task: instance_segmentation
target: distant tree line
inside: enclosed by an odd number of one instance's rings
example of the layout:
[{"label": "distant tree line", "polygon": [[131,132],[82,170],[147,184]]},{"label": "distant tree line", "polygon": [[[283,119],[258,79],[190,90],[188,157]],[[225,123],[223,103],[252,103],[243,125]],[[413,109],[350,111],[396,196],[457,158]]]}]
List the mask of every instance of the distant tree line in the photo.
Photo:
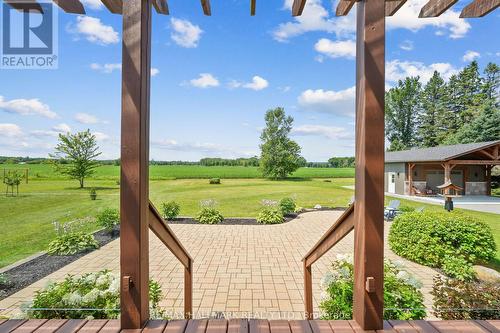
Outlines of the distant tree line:
[{"label": "distant tree line", "polygon": [[245,166],[245,167],[249,166],[258,167],[259,165],[259,158],[254,156],[255,157],[247,158],[226,159],[222,158],[204,158],[199,161],[199,165],[206,166]]},{"label": "distant tree line", "polygon": [[435,71],[432,77],[426,84],[422,84],[419,77],[408,77],[386,92],[385,102],[386,134],[390,144],[389,150],[394,151],[408,149],[414,147],[431,147],[440,145],[489,141],[500,139],[500,67],[493,63],[488,63],[481,76],[478,63],[473,61],[456,75],[452,75],[449,80],[445,81],[439,72]]}]

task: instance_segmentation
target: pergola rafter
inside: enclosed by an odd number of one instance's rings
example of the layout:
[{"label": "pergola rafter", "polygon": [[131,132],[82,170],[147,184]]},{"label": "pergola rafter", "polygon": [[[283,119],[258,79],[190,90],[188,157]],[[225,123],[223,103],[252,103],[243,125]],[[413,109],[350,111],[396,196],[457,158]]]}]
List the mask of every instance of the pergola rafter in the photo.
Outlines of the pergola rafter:
[{"label": "pergola rafter", "polygon": [[[460,18],[470,18],[481,17],[486,15],[500,6],[500,0],[474,0],[461,11]],[[438,17],[455,4],[459,0],[429,0],[422,8],[419,14],[419,18]],[[386,0],[385,5],[385,12],[386,16],[393,16],[406,2],[406,0]],[[355,2],[360,0],[340,0],[336,8],[336,16],[344,16],[348,15]],[[307,0],[294,0],[294,7],[295,9],[295,3],[300,10],[296,10],[299,16],[301,14]]]},{"label": "pergola rafter", "polygon": [[465,7],[463,9],[460,15],[460,18],[475,18],[482,17],[486,15],[500,6],[500,0],[475,0]]}]

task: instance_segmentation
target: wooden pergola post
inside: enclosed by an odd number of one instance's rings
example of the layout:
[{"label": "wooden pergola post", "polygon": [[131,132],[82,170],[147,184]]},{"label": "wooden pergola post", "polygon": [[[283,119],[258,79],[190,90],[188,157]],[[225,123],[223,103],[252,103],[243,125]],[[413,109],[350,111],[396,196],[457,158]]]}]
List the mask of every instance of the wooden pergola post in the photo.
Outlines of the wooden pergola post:
[{"label": "wooden pergola post", "polygon": [[150,86],[151,20],[151,0],[126,0],[123,7],[122,86],[121,152],[120,217],[121,221],[120,240],[121,294],[121,329],[140,329],[149,318],[149,295],[148,291],[149,275],[149,227],[148,223],[149,205],[148,165],[149,157],[149,108]]},{"label": "wooden pergola post", "polygon": [[486,195],[491,196],[491,180],[493,165],[487,165],[486,168],[486,180],[487,186],[486,191]]},{"label": "wooden pergola post", "polygon": [[360,0],[357,6],[356,107],[356,170],[354,221],[355,244],[354,253],[354,318],[361,328],[366,330],[383,329],[383,266],[384,190],[384,106],[385,68],[385,0]]}]

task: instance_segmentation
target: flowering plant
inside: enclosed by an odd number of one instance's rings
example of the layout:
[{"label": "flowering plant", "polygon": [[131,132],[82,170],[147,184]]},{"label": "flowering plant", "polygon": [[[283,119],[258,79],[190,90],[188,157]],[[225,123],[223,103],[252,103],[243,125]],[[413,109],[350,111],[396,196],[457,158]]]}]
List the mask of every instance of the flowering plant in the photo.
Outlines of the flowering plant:
[{"label": "flowering plant", "polygon": [[[384,263],[384,319],[397,319],[401,320],[418,319],[423,319],[426,315],[423,303],[423,296],[419,289],[422,287],[421,283],[399,265],[387,259]],[[353,259],[351,255],[340,254],[332,264],[332,269],[325,275],[321,281],[321,287],[323,291],[320,306],[322,312],[322,319],[344,320],[352,318],[353,294],[353,274],[354,270]]]},{"label": "flowering plant", "polygon": [[[89,273],[79,277],[68,275],[62,282],[50,283],[44,288],[35,293],[33,301],[29,304],[23,305],[27,318],[37,318],[50,319],[54,318],[69,319],[75,319],[96,318],[100,319],[109,318],[117,318],[119,315],[120,302],[119,291],[119,276],[107,270],[103,270],[95,273]],[[162,293],[161,288],[157,282],[150,280],[149,284],[150,296],[151,317],[164,318],[164,313],[158,306]]]}]

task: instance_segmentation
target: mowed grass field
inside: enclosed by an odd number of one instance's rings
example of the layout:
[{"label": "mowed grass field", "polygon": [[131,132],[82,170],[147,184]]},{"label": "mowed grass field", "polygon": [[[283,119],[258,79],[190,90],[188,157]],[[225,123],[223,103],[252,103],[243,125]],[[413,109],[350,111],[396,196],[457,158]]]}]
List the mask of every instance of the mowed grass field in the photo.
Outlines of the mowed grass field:
[{"label": "mowed grass field", "polygon": [[[77,181],[65,179],[59,175],[55,177],[49,176],[50,166],[35,166],[40,167],[37,172],[46,172],[46,176],[35,177],[34,170],[30,171],[32,176],[28,184],[21,184],[19,197],[9,198],[0,194],[0,267],[4,266],[46,249],[47,245],[56,235],[52,225],[54,221],[63,222],[94,215],[107,207],[118,208],[119,200],[119,191],[117,167],[103,167],[98,169],[98,174],[87,182],[85,189],[79,189]],[[310,208],[317,204],[324,206],[346,207],[354,191],[343,186],[354,185],[354,179],[338,176],[329,179],[319,178],[299,178],[281,181],[275,181],[258,178],[241,179],[242,168],[234,167],[238,170],[226,170],[232,167],[221,167],[222,170],[239,175],[233,179],[225,179],[215,170],[205,170],[213,167],[198,167],[206,178],[220,176],[223,180],[221,185],[209,185],[207,179],[193,178],[184,180],[182,176],[194,171],[181,170],[192,167],[152,166],[159,177],[165,177],[165,180],[150,180],[150,193],[151,199],[159,209],[163,201],[176,200],[181,206],[181,216],[194,216],[199,208],[199,200],[214,199],[219,202],[219,208],[225,217],[255,217],[260,209],[262,199],[273,199],[278,200],[289,195],[296,199],[299,206]],[[479,217],[491,226],[495,235],[496,242],[500,245],[500,230],[499,215],[466,210],[467,214]],[[298,170],[304,174],[325,175],[326,170],[344,175],[355,172],[351,169],[314,169]],[[415,207],[424,205],[429,210],[442,211],[442,207],[403,200],[402,204]],[[89,187],[97,188],[98,198],[95,202],[89,199]],[[91,223],[86,227],[90,230],[95,230],[99,227]],[[496,260],[500,262],[500,251]]]},{"label": "mowed grass field", "polygon": [[[192,179],[223,178],[260,178],[261,174],[257,167],[222,166],[216,166],[212,167],[192,165],[152,165],[150,168],[150,180],[156,180],[179,179]],[[291,176],[294,178],[329,178],[333,177],[350,178],[354,177],[354,168],[300,168]],[[0,169],[29,169],[29,179],[59,179],[64,180],[68,177],[55,172],[53,166],[46,164],[26,164],[22,165],[12,164],[0,164]],[[120,167],[112,165],[105,165],[97,168],[95,173],[91,178],[97,180],[118,180],[120,175]]]}]

